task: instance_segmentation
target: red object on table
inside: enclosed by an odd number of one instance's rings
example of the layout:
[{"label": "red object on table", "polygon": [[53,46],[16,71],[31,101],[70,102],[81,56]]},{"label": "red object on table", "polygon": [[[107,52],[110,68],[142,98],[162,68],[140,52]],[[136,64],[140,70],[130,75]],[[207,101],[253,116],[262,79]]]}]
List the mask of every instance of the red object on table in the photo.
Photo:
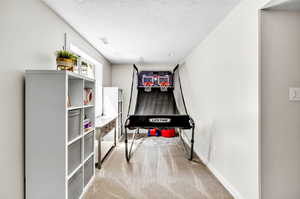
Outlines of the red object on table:
[{"label": "red object on table", "polygon": [[166,137],[174,137],[175,135],[175,129],[162,129],[161,132],[161,136]]}]

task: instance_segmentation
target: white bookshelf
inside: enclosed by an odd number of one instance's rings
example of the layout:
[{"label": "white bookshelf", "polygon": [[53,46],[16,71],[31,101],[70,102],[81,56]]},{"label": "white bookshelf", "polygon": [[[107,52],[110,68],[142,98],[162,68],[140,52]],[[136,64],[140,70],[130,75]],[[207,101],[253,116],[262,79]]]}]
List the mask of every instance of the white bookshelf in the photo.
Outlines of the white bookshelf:
[{"label": "white bookshelf", "polygon": [[[26,114],[25,121],[26,125],[25,140],[25,168],[26,198],[31,199],[51,199],[56,198],[63,199],[78,199],[82,197],[95,175],[95,154],[94,150],[95,130],[95,80],[67,71],[39,70],[28,70],[26,73]],[[85,87],[93,90],[93,100],[88,104],[84,104]],[[83,122],[86,117],[92,122],[92,127],[85,132]],[[68,106],[68,97],[71,104],[72,105]]]}]

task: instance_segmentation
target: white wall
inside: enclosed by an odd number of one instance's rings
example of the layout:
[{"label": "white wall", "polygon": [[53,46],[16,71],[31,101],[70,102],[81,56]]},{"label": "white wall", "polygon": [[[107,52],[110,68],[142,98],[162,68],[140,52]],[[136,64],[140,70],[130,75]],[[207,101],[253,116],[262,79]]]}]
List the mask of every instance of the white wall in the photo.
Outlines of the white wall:
[{"label": "white wall", "polygon": [[245,0],[240,3],[208,37],[186,58],[185,63],[181,70],[181,77],[183,85],[183,91],[185,95],[188,109],[195,120],[197,126],[196,130],[195,149],[198,154],[213,172],[237,199],[259,199],[259,14],[259,10],[269,0]]},{"label": "white wall", "polygon": [[55,69],[55,59],[54,52],[63,46],[65,32],[72,36],[76,45],[104,64],[104,80],[103,84],[109,86],[111,82],[110,64],[93,48],[70,27],[50,10],[39,0],[29,0],[25,1],[13,0],[1,0],[0,13],[0,53],[1,63],[0,72],[1,76],[0,81],[0,89],[1,93],[0,102],[0,107],[1,113],[0,120],[1,128],[0,132],[1,136],[0,143],[0,188],[0,199],[19,199],[23,198],[23,169],[24,159],[23,155],[24,151],[23,147],[24,133],[24,71],[26,69]]},{"label": "white wall", "polygon": [[262,171],[262,199],[296,199],[300,198],[300,123],[300,102],[290,101],[288,97],[289,91],[289,87],[300,87],[300,12],[270,11],[262,11],[262,76],[261,74],[262,93],[261,97],[262,103]]},{"label": "white wall", "polygon": [[[122,64],[117,65],[113,64],[115,65],[112,65],[112,86],[118,87],[122,89],[123,89],[124,99],[124,117],[122,118],[126,119],[127,112],[130,95],[131,84],[132,80],[133,64],[126,64],[120,65]],[[172,70],[174,69],[176,65],[171,65],[173,64],[167,65],[162,65],[158,64],[152,65],[141,65],[137,64],[139,71],[146,70]]]}]

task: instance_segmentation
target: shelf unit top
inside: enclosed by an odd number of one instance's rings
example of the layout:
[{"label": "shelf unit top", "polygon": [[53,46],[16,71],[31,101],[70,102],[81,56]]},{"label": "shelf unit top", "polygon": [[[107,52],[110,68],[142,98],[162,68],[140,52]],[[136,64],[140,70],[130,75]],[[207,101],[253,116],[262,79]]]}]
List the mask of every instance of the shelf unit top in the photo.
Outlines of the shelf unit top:
[{"label": "shelf unit top", "polygon": [[95,79],[90,78],[73,72],[69,71],[50,70],[26,70],[26,73],[31,74],[64,74],[68,76],[70,80],[71,79],[80,79],[91,82],[95,82]]}]

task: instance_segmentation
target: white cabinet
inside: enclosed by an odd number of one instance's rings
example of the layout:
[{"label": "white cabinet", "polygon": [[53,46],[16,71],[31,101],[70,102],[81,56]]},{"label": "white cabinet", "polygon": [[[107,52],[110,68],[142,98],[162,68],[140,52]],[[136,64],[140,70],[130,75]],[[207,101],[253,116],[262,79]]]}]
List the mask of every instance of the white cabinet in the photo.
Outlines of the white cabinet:
[{"label": "white cabinet", "polygon": [[113,117],[117,117],[117,130],[116,132],[117,136],[117,140],[119,140],[121,138],[123,130],[122,132],[122,130],[123,102],[123,97],[122,90],[117,87],[104,87],[103,90],[103,112],[105,116]]},{"label": "white cabinet", "polygon": [[25,140],[25,162],[26,198],[31,199],[77,199],[81,197],[93,178],[95,173],[94,147],[95,131],[95,115],[94,98],[84,104],[87,90],[93,93],[95,89],[95,84],[93,80],[68,71],[30,70],[26,73],[26,114],[25,121],[26,125]]}]

